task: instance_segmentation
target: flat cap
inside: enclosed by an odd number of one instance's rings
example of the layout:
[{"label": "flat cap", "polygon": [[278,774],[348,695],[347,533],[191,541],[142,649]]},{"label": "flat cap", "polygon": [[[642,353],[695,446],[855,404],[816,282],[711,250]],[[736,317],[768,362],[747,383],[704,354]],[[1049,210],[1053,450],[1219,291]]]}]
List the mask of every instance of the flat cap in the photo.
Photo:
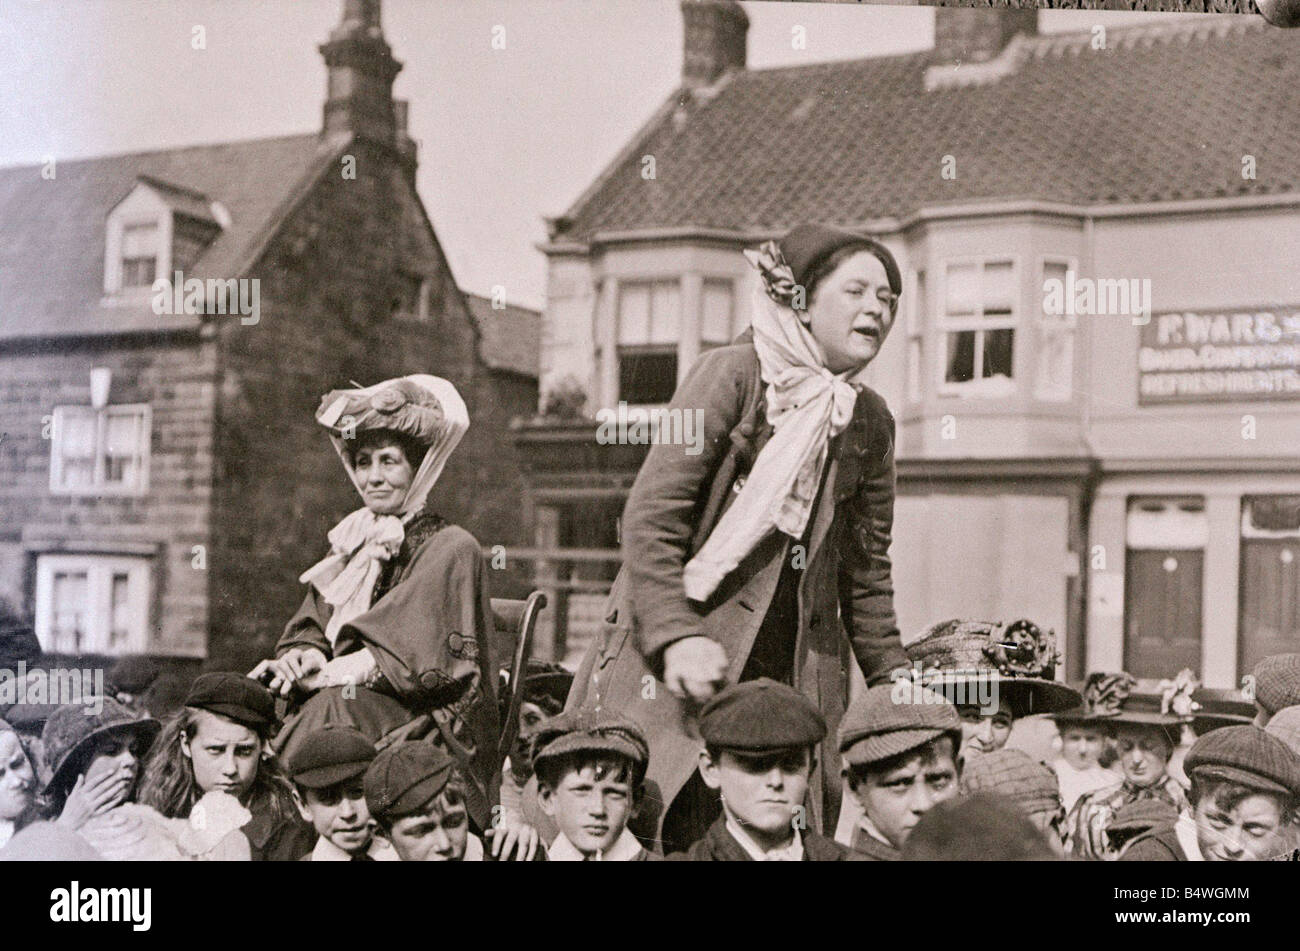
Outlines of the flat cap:
[{"label": "flat cap", "polygon": [[1022,750],[1002,748],[974,757],[966,762],[961,776],[960,787],[963,795],[971,795],[981,792],[991,793],[1002,796],[1014,802],[1028,814],[1044,811],[1061,809],[1061,802],[1058,778],[1051,768],[1035,760]]},{"label": "flat cap", "polygon": [[613,713],[585,708],[561,713],[545,722],[535,735],[533,760],[534,768],[540,760],[578,752],[607,753],[624,756],[636,764],[643,774],[649,759],[649,747],[643,733],[634,721]]},{"label": "flat cap", "polygon": [[1300,758],[1279,738],[1254,725],[1236,725],[1221,728],[1207,733],[1195,742],[1184,759],[1183,768],[1186,775],[1228,780],[1252,788],[1281,794],[1300,795]]},{"label": "flat cap", "polygon": [[406,741],[386,748],[378,754],[365,772],[364,787],[367,804],[372,814],[399,817],[415,812],[443,791],[451,780],[454,772],[455,762],[447,753],[430,743],[418,741]]},{"label": "flat cap", "polygon": [[841,722],[839,736],[839,750],[850,764],[866,764],[883,761],[923,745],[945,734],[954,734],[954,753],[961,740],[961,722],[956,707],[940,694],[923,686],[905,681],[871,687],[851,703]]},{"label": "flat cap", "polygon": [[210,672],[202,674],[193,681],[184,701],[184,706],[205,710],[228,718],[250,728],[264,727],[275,722],[275,701],[267,688],[249,677],[233,672]]},{"label": "flat cap", "polygon": [[1280,710],[1271,717],[1265,728],[1265,732],[1280,739],[1294,752],[1300,757],[1300,706],[1292,706]]},{"label": "flat cap", "polygon": [[790,687],[767,678],[762,678],[729,686],[708,701],[700,711],[699,726],[701,736],[708,747],[756,755],[815,745],[825,738],[828,728],[818,709],[802,694]]},{"label": "flat cap", "polygon": [[1267,657],[1257,663],[1252,672],[1254,680],[1255,699],[1268,713],[1274,713],[1289,706],[1300,704],[1300,653],[1289,653]]},{"label": "flat cap", "polygon": [[296,747],[287,765],[287,770],[295,782],[308,788],[318,789],[331,786],[364,773],[376,756],[374,744],[357,730],[344,726],[331,726],[308,733]]}]

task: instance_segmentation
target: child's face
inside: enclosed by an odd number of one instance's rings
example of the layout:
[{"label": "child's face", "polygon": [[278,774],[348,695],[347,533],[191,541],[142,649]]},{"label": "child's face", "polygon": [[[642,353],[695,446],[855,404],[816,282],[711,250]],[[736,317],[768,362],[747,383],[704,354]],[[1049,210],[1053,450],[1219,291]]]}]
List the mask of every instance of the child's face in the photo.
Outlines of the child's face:
[{"label": "child's face", "polygon": [[21,745],[16,733],[6,730],[0,733],[0,820],[14,821],[29,807],[34,797],[35,775],[32,766]]},{"label": "child's face", "polygon": [[467,810],[463,803],[451,805],[435,800],[419,812],[395,820],[389,831],[389,838],[402,861],[462,861],[467,848],[469,831]]},{"label": "child's face", "polygon": [[997,711],[990,714],[983,713],[981,707],[962,705],[957,708],[961,717],[962,743],[962,755],[966,755],[990,752],[1004,747],[1008,740],[1012,729],[1013,717],[1009,706],[1005,700],[1000,700]]},{"label": "child's face", "polygon": [[921,754],[886,772],[870,774],[853,791],[870,820],[895,848],[901,849],[912,829],[935,804],[957,797],[959,791],[958,772],[951,743],[944,741],[930,756]]},{"label": "child's face", "polygon": [[1157,729],[1149,729],[1138,726],[1119,725],[1117,729],[1116,746],[1124,776],[1134,785],[1143,787],[1150,786],[1162,779],[1173,750],[1163,733]]},{"label": "child's face", "polygon": [[540,804],[543,811],[553,818],[570,843],[587,856],[608,851],[623,832],[633,807],[633,790],[631,784],[617,778],[619,771],[615,764],[589,764],[578,770],[569,770],[561,779],[556,790],[544,784],[540,789]]},{"label": "child's face", "polygon": [[1097,765],[1103,742],[1101,731],[1075,726],[1071,726],[1061,730],[1062,752],[1063,757],[1070,766],[1076,769],[1088,769]]},{"label": "child's face", "polygon": [[137,735],[125,732],[107,733],[96,738],[90,762],[85,772],[87,783],[108,774],[112,776],[116,782],[112,805],[118,805],[130,800],[139,771],[143,743]]},{"label": "child's face", "polygon": [[801,816],[812,765],[811,751],[806,747],[762,756],[743,756],[722,750],[715,762],[706,752],[702,754],[700,771],[706,785],[719,791],[726,807],[743,828],[763,845],[782,845],[792,839],[796,814]]},{"label": "child's face", "polygon": [[256,777],[262,750],[260,738],[254,731],[233,721],[206,711],[198,711],[193,739],[182,738],[182,751],[191,759],[196,783],[203,793],[217,790],[228,793],[243,802]]},{"label": "child's face", "polygon": [[1264,794],[1258,794],[1244,798],[1232,809],[1224,809],[1208,795],[1202,797],[1194,812],[1199,847],[1206,861],[1255,861],[1268,858],[1282,851],[1283,808],[1278,797]]},{"label": "child's face", "polygon": [[365,799],[361,776],[357,776],[334,785],[317,789],[302,789],[299,809],[305,820],[311,823],[318,834],[342,850],[354,854],[365,852],[373,839],[369,812]]}]

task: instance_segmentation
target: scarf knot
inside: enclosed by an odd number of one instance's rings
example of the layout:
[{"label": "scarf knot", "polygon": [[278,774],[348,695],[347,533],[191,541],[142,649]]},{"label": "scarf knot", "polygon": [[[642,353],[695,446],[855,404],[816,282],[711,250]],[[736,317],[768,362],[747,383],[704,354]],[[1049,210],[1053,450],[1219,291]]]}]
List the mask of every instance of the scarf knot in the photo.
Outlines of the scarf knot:
[{"label": "scarf knot", "polygon": [[377,515],[365,507],[352,513],[337,524],[327,535],[332,549],[327,556],[302,574],[300,582],[312,584],[333,610],[325,631],[328,641],[333,645],[342,626],[369,609],[372,592],[385,563],[399,552],[405,536],[403,520],[395,515]]}]

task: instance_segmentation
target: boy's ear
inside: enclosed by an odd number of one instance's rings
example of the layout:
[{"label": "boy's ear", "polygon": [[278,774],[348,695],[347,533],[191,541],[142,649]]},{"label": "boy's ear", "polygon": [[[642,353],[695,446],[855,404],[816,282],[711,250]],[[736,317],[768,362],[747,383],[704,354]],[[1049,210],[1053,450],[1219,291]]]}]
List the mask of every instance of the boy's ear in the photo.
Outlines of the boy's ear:
[{"label": "boy's ear", "polygon": [[556,810],[556,804],[554,793],[549,784],[539,782],[537,786],[537,797],[539,806],[542,812],[548,817],[553,818]]},{"label": "boy's ear", "polygon": [[718,768],[707,749],[702,749],[699,754],[698,765],[698,770],[702,779],[707,787],[711,789],[719,789],[721,784],[718,775]]},{"label": "boy's ear", "polygon": [[302,818],[309,823],[313,822],[313,816],[298,785],[295,782],[292,786],[292,794],[294,802]]}]

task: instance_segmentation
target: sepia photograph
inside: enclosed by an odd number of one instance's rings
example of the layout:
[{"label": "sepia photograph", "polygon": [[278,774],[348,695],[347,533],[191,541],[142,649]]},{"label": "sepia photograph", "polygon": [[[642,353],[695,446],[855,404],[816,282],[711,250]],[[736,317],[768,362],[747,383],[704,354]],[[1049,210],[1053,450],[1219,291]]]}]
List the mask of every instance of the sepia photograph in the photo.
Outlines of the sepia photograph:
[{"label": "sepia photograph", "polygon": [[[63,863],[5,867],[41,927],[105,923],[120,933],[184,929],[186,889],[219,873],[81,863],[362,861],[893,862],[900,872],[825,883],[825,899],[861,884],[886,900],[918,901],[933,862],[1051,862],[1082,890],[1081,936],[1152,924],[1229,930],[1288,918],[1286,879],[1241,871],[1204,880],[1124,863],[1300,861],[1300,13],[1297,0],[939,5],[756,0],[0,0],[0,861]],[[318,902],[320,884],[284,868],[253,873],[247,893]],[[357,901],[384,902],[395,879],[350,874]],[[1029,921],[1059,930],[1067,912],[1047,907]]]}]

